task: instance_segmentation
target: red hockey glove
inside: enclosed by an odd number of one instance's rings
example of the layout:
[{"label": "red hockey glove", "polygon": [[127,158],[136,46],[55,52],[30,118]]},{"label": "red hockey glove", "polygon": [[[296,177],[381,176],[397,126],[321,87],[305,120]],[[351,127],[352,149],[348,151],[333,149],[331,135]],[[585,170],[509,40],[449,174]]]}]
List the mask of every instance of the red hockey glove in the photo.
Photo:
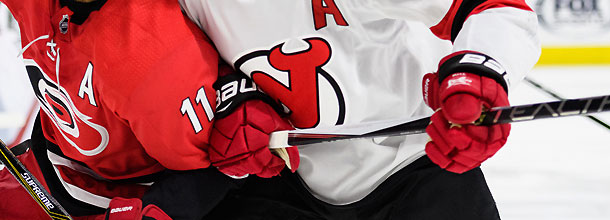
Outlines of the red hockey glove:
[{"label": "red hockey glove", "polygon": [[148,205],[142,209],[142,200],[135,198],[129,199],[117,197],[112,199],[107,210],[105,218],[107,220],[140,220],[145,217],[149,219],[151,218],[157,220],[171,220],[171,218],[163,211],[158,207],[154,205]]},{"label": "red hockey glove", "polygon": [[423,82],[424,98],[427,104],[436,111],[431,118],[431,123],[426,130],[432,140],[427,143],[425,150],[430,159],[441,167],[451,172],[462,173],[479,166],[487,159],[495,154],[505,143],[510,132],[510,124],[501,124],[489,126],[477,126],[473,124],[480,116],[483,110],[498,106],[509,106],[506,90],[506,85],[502,77],[504,71],[498,63],[489,57],[478,53],[468,52],[451,55],[442,61],[438,74],[426,74]]},{"label": "red hockey glove", "polygon": [[[289,167],[291,171],[295,172],[299,164],[299,156],[298,149],[293,147],[287,148],[280,153],[281,158],[273,154],[268,147],[270,132],[281,130],[290,130],[295,129],[284,118],[280,117],[276,110],[269,103],[270,98],[256,89],[255,85],[241,74],[235,73],[219,79],[214,86],[219,92],[217,112],[217,118],[211,131],[209,153],[212,164],[225,174],[235,178],[243,178],[249,174],[253,174],[263,178],[267,178],[278,175],[285,166]],[[267,97],[267,103],[261,100],[263,96]]]}]

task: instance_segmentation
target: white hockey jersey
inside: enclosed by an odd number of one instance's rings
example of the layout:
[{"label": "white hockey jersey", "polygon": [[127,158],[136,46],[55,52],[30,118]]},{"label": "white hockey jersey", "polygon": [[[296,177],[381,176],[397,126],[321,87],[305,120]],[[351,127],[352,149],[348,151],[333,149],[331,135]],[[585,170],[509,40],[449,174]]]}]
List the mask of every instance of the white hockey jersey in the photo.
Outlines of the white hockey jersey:
[{"label": "white hockey jersey", "polygon": [[[536,36],[537,20],[535,13],[521,0],[490,0],[486,1],[450,0],[314,0],[283,1],[263,0],[179,0],[186,14],[208,34],[225,60],[251,77],[262,90],[286,106],[292,112],[290,120],[296,128],[311,128],[400,118],[429,116],[433,112],[423,103],[421,83],[423,74],[436,71],[440,59],[454,51],[472,50],[487,54],[501,63],[508,73],[504,77],[509,87],[523,78],[536,62],[540,54],[539,43]],[[323,201],[337,205],[353,203],[363,198],[394,173],[425,154],[424,147],[428,137],[423,134],[404,137],[383,138],[333,142],[300,147],[301,163],[298,172],[313,195]]]}]

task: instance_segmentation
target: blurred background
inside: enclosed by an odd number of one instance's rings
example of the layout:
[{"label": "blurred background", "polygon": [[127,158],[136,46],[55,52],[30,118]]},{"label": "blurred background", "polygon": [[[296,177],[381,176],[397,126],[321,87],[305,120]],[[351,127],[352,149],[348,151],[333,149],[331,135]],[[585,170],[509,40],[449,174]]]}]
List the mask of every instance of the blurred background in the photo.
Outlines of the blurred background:
[{"label": "blurred background", "polygon": [[[511,135],[505,147],[482,166],[503,219],[516,220],[610,220],[610,152],[610,129],[586,117],[576,116],[566,118],[539,120],[530,122],[514,123]],[[543,46],[542,57],[527,79],[564,98],[576,98],[605,95],[610,95],[610,0],[527,0],[539,16],[539,31]],[[4,5],[0,5],[0,138],[7,144],[18,143],[30,135],[32,117],[38,108],[21,60],[17,55],[21,49],[17,25]],[[511,105],[515,105],[558,100],[547,92],[524,81],[510,92]],[[610,124],[610,112],[592,115],[606,124]]]},{"label": "blurred background", "polygon": [[0,138],[8,145],[19,142],[23,139],[29,137],[31,125],[27,125],[28,119],[34,114],[29,114],[31,109],[37,108],[37,104],[22,60],[18,55],[21,49],[19,30],[18,25],[11,15],[6,6],[0,3]]},{"label": "blurred background", "polygon": [[[610,130],[586,117],[571,117],[518,123],[514,123],[508,142],[497,154],[482,166],[503,219],[516,220],[577,220],[610,220],[610,138]],[[605,95],[610,95],[610,0],[529,0],[529,4],[537,12],[540,26],[539,31],[543,46],[542,55],[535,69],[528,75],[528,79],[541,85],[563,98],[576,98]],[[557,100],[546,92],[523,81],[517,88],[512,90],[509,96],[512,105]],[[610,124],[610,112],[592,115],[606,124]]]}]

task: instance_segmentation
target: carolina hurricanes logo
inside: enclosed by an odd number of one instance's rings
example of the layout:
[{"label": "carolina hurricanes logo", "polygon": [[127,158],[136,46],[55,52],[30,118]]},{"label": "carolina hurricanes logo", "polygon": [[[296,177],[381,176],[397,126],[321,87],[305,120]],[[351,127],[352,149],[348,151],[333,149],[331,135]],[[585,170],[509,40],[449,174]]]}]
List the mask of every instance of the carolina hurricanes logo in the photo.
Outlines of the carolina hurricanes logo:
[{"label": "carolina hurricanes logo", "polygon": [[297,52],[288,53],[282,52],[283,43],[278,45],[267,51],[258,51],[245,55],[235,62],[235,67],[247,73],[263,91],[278,100],[292,112],[291,119],[294,126],[298,128],[310,128],[322,124],[343,124],[345,117],[345,102],[339,85],[323,67],[331,58],[332,51],[328,42],[321,38],[309,38],[304,40],[310,47]]},{"label": "carolina hurricanes logo", "polygon": [[[91,156],[99,154],[107,147],[109,138],[107,130],[103,127],[90,121],[91,117],[87,116],[82,113],[74,106],[68,93],[61,87],[52,81],[40,68],[35,61],[27,59],[25,61],[27,71],[30,77],[31,82],[36,95],[41,104],[42,109],[52,120],[67,142],[69,143],[82,154],[87,156]],[[88,137],[78,139],[78,145],[74,141],[81,136],[81,129],[92,129],[99,133],[99,137]]]}]

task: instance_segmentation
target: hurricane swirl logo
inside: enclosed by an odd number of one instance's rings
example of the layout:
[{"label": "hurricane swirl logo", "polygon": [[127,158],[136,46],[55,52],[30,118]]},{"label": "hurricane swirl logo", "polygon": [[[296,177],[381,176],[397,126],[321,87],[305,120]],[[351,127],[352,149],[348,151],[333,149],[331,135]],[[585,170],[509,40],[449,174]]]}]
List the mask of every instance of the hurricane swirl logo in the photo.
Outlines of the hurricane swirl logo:
[{"label": "hurricane swirl logo", "polygon": [[[107,131],[104,127],[90,121],[92,118],[80,112],[75,106],[66,90],[50,79],[46,75],[35,61],[29,59],[25,59],[26,69],[30,78],[35,94],[41,105],[41,109],[47,114],[67,142],[85,156],[93,156],[99,154],[107,147],[109,140],[109,136]],[[91,129],[96,132],[86,132],[87,134],[92,133],[96,133],[100,136],[94,137],[89,136],[80,138],[83,134],[82,129]]]}]

